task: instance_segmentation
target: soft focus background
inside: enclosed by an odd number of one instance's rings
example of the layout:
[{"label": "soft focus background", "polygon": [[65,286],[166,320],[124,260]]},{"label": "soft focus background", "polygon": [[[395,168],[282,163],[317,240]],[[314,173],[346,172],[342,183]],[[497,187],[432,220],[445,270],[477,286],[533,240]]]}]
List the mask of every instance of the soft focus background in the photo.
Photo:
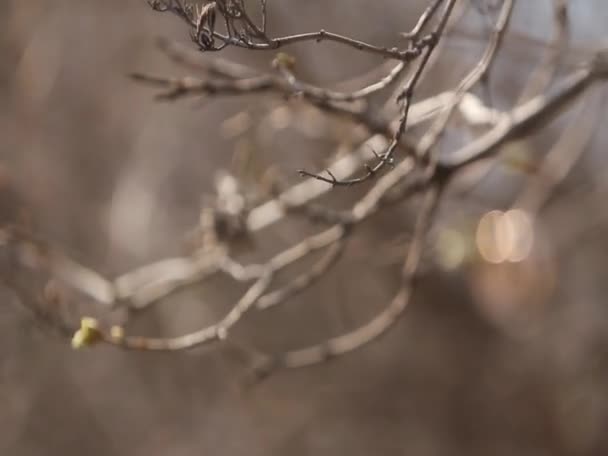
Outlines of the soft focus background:
[{"label": "soft focus background", "polygon": [[[474,244],[479,217],[486,211],[506,208],[530,174],[514,166],[500,165],[472,191],[451,195],[443,206],[417,295],[402,321],[380,340],[344,358],[307,369],[278,373],[253,388],[242,388],[246,367],[225,348],[217,346],[180,354],[127,353],[103,347],[76,352],[66,341],[40,329],[9,290],[0,288],[0,455],[146,455],[364,455],[405,454],[419,456],[468,455],[608,455],[608,308],[606,304],[608,257],[605,168],[608,147],[606,89],[597,86],[584,101],[596,107],[590,113],[577,106],[531,138],[511,146],[514,155],[541,158],[562,130],[575,121],[582,126],[599,121],[581,160],[542,213],[531,253],[522,261],[493,263],[478,255],[465,259],[468,244]],[[155,102],[154,91],[136,84],[125,76],[134,70],[166,75],[189,73],[169,62],[154,44],[159,36],[189,43],[187,30],[175,17],[154,13],[140,0],[5,0],[0,2],[0,221],[12,220],[25,207],[39,233],[61,245],[76,259],[112,277],[146,262],[184,252],[184,235],[196,225],[204,195],[211,191],[216,170],[232,167],[235,153],[254,156],[253,174],[275,163],[295,182],[297,167],[320,168],[337,147],[349,145],[350,126],[275,97],[211,98],[168,103]],[[403,206],[370,221],[335,269],[316,286],[275,311],[252,315],[237,328],[235,339],[264,350],[278,351],[310,344],[363,323],[384,306],[397,285],[404,230],[410,229],[412,209]],[[411,26],[427,3],[423,1],[269,0],[271,35],[323,29],[389,45]],[[543,53],[553,25],[551,0],[520,1],[488,88],[496,108],[509,109]],[[242,291],[220,281],[187,291],[132,320],[128,329],[141,334],[178,334],[212,322]],[[448,39],[441,57],[419,92],[429,94],[452,88],[477,59],[487,38],[486,18],[471,8]],[[302,79],[332,86],[377,67],[379,60],[335,45],[311,43],[290,48]],[[572,39],[559,73],[564,74],[608,41],[608,3],[604,0],[569,1]],[[286,223],[262,234],[262,253],[273,244],[294,242],[309,229]],[[221,56],[269,69],[273,54],[229,50]],[[235,135],[229,120],[244,110],[258,123]],[[330,199],[342,207],[357,194],[338,190]],[[463,139],[456,129],[445,146]],[[476,0],[475,5],[495,5],[501,2]]]}]

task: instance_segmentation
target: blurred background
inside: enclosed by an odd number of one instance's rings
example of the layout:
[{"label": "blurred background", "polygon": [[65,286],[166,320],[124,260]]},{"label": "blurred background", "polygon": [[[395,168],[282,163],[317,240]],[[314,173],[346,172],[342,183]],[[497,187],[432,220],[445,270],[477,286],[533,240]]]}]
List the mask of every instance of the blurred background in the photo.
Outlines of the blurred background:
[{"label": "blurred background", "polygon": [[[606,305],[608,258],[605,153],[608,148],[606,88],[599,85],[547,127],[507,147],[505,157],[446,196],[431,236],[415,298],[403,318],[385,337],[346,357],[306,369],[279,372],[253,387],[242,387],[247,366],[221,345],[171,355],[124,352],[103,346],[79,352],[37,323],[8,288],[0,288],[0,455],[31,455],[337,455],[404,454],[420,456],[467,455],[608,455],[608,309]],[[133,70],[169,76],[189,74],[189,69],[175,65],[157,48],[158,37],[191,45],[186,26],[173,16],[155,13],[141,0],[1,0],[0,5],[0,222],[26,217],[38,232],[81,262],[112,278],[144,263],[187,252],[186,234],[197,225],[205,195],[212,193],[217,170],[233,170],[247,157],[250,162],[239,177],[254,181],[272,164],[297,183],[296,168],[321,169],[338,149],[348,149],[359,132],[350,123],[273,95],[188,99],[173,103],[154,101],[155,92],[126,78]],[[250,315],[235,329],[235,341],[264,351],[278,352],[311,344],[363,324],[384,307],[399,284],[399,269],[416,206],[406,204],[382,213],[364,226],[336,267],[317,284],[278,309]],[[325,29],[391,47],[412,26],[428,1],[277,0],[268,2],[270,35]],[[498,109],[511,109],[544,54],[554,32],[552,0],[518,1],[510,28],[488,83],[475,93]],[[217,320],[243,290],[220,278],[207,285],[189,289],[130,319],[127,330],[136,334],[175,336]],[[467,4],[416,96],[428,96],[454,87],[480,56],[489,36],[488,25],[502,2],[476,0]],[[378,68],[378,58],[325,42],[290,46],[301,79],[331,87]],[[569,44],[561,51],[556,80],[608,43],[608,4],[603,0],[573,0],[568,3]],[[534,220],[502,212],[519,200],[540,172],[538,165],[564,131],[570,132],[581,155]],[[280,245],[289,245],[316,228],[288,220],[260,234],[257,246],[262,257]],[[229,49],[220,56],[269,71],[274,54]],[[456,121],[442,146],[448,151],[471,138],[472,131]],[[346,208],[362,191],[335,189],[326,202]],[[498,220],[509,219],[512,249],[498,249]],[[94,312],[94,303],[83,302],[81,311]]]}]

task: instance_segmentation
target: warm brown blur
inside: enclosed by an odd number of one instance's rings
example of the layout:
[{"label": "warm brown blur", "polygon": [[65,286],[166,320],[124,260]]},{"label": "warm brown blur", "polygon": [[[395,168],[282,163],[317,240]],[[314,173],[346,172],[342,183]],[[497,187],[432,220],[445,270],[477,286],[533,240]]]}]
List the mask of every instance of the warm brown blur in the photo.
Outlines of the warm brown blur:
[{"label": "warm brown blur", "polygon": [[[22,456],[290,455],[541,456],[608,454],[608,305],[605,153],[608,149],[606,122],[608,86],[593,87],[549,126],[507,146],[490,169],[472,169],[446,193],[428,240],[413,301],[399,322],[382,337],[352,354],[309,368],[278,371],[256,386],[244,387],[248,359],[235,347],[223,343],[180,353],[142,353],[101,346],[74,352],[69,342],[32,316],[9,287],[0,286],[0,455]],[[17,222],[64,249],[70,256],[111,278],[150,261],[184,253],[219,170],[230,170],[249,183],[261,181],[270,166],[280,169],[290,185],[300,181],[296,169],[322,170],[336,150],[349,150],[362,133],[350,123],[273,94],[189,98],[172,102],[155,101],[156,90],[127,78],[134,71],[178,77],[195,71],[171,62],[155,45],[160,37],[190,45],[187,27],[174,16],[152,12],[144,0],[6,0],[0,3],[0,225]],[[246,316],[234,331],[234,343],[272,353],[310,345],[363,324],[385,307],[399,283],[399,273],[417,204],[401,204],[366,222],[334,269],[309,289],[278,308]],[[391,47],[412,25],[429,1],[367,0],[268,0],[269,34],[278,35],[325,29]],[[545,54],[553,32],[552,0],[518,1],[487,86],[477,86],[474,93],[500,111],[510,110]],[[220,277],[203,286],[195,285],[128,319],[127,330],[136,334],[168,336],[191,331],[215,321],[242,293],[245,287]],[[414,101],[454,88],[478,59],[488,39],[487,17],[471,6],[448,36],[439,58],[421,84]],[[311,42],[290,47],[300,79],[328,87],[357,87],[356,79],[385,61],[335,44]],[[605,0],[568,1],[570,42],[561,53],[556,82],[608,41],[608,4]],[[295,216],[259,234],[251,260],[292,244],[316,230]],[[218,55],[269,72],[275,53],[228,49]],[[457,148],[479,133],[457,116],[440,149]],[[324,202],[345,208],[362,195],[362,188],[335,188]],[[71,324],[82,315],[101,315],[103,310],[85,297],[70,309]],[[544,158],[565,130],[569,132],[555,166],[543,168]],[[11,275],[7,263],[0,236],[0,275]],[[560,178],[560,184],[540,200],[546,180]],[[125,312],[115,312],[103,318],[126,322]],[[501,1],[471,0],[471,4],[496,7]],[[567,152],[585,141],[576,159]],[[378,95],[372,101],[379,107],[386,99]]]}]

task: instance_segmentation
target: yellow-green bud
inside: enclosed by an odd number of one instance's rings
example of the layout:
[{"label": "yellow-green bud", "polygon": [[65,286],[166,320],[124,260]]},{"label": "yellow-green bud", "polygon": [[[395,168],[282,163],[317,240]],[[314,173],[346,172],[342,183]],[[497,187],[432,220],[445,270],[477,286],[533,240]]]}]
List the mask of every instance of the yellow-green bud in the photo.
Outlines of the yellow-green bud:
[{"label": "yellow-green bud", "polygon": [[80,328],[76,331],[71,341],[72,348],[77,349],[90,346],[98,342],[102,339],[102,335],[99,329],[99,324],[96,319],[89,317],[83,317],[81,320]]},{"label": "yellow-green bud", "polygon": [[294,70],[296,61],[295,57],[292,56],[284,52],[278,52],[272,62],[273,68],[283,68],[292,71]]}]

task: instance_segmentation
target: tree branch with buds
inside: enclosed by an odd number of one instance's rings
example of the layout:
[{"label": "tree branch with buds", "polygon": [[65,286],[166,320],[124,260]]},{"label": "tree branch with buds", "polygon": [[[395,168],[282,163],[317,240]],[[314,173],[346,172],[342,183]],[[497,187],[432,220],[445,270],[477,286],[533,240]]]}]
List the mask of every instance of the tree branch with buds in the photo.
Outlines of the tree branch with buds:
[{"label": "tree branch with buds", "polygon": [[[417,96],[419,86],[435,69],[432,56],[440,60],[439,43],[450,39],[449,26],[463,2],[456,0],[430,0],[410,32],[402,33],[394,47],[386,48],[324,30],[273,37],[266,1],[260,1],[258,13],[249,12],[242,0],[219,0],[205,3],[202,7],[179,0],[155,0],[148,2],[155,11],[172,13],[186,23],[198,52],[220,51],[231,45],[252,51],[277,50],[271,69],[264,72],[218,58],[211,61],[198,60],[178,46],[163,41],[162,49],[174,61],[198,72],[197,76],[176,78],[134,73],[131,78],[144,85],[160,88],[159,100],[176,102],[188,96],[235,97],[252,94],[302,100],[327,119],[344,118],[365,131],[364,138],[320,173],[294,169],[303,179],[291,185],[284,185],[250,208],[235,176],[224,174],[216,189],[215,201],[203,210],[196,231],[199,242],[190,254],[144,265],[111,280],[71,259],[62,249],[17,226],[2,226],[0,237],[5,269],[13,272],[1,278],[26,301],[36,318],[60,329],[61,334],[73,332],[72,345],[76,348],[104,344],[133,350],[173,351],[229,341],[234,327],[251,312],[261,312],[283,304],[325,278],[360,232],[360,226],[394,205],[415,203],[415,224],[401,270],[399,285],[388,305],[368,322],[352,330],[309,347],[276,355],[262,355],[254,370],[260,378],[278,369],[308,366],[355,351],[386,333],[403,314],[414,292],[422,256],[445,194],[449,194],[452,178],[479,161],[496,157],[506,144],[543,128],[592,86],[608,79],[608,53],[605,49],[547,90],[556,68],[535,77],[523,91],[518,104],[505,111],[497,111],[471,92],[488,79],[500,54],[512,15],[514,1],[502,1],[480,59],[454,87],[423,99]],[[143,337],[131,334],[124,325],[106,326],[100,319],[84,316],[74,329],[64,319],[42,309],[57,308],[56,303],[79,299],[84,295],[109,312],[118,309],[142,312],[180,290],[220,275],[249,287],[218,322],[178,337]],[[388,70],[350,91],[318,86],[300,79],[297,61],[282,50],[293,43],[314,43],[328,40],[393,62]],[[255,249],[258,233],[297,213],[323,228],[271,256],[263,251],[259,262],[243,263],[235,246],[243,242]],[[439,146],[457,113],[475,137],[464,145],[439,152]],[[318,203],[337,187],[356,187],[363,193],[344,210]],[[393,84],[399,87],[394,102],[398,114],[391,116],[370,102],[371,96],[388,91]],[[565,46],[564,6],[557,7],[554,50]],[[278,285],[277,275],[314,256],[313,266]],[[577,154],[563,167],[550,165],[560,180],[577,159]],[[23,284],[21,278],[29,275],[37,277],[33,288]],[[561,164],[570,146],[556,149]],[[542,200],[553,187],[542,187]],[[556,62],[556,54],[549,52],[547,61]],[[66,291],[57,292],[57,283],[64,284]],[[413,127],[425,130],[417,138]],[[588,140],[590,130],[581,137]]]}]

